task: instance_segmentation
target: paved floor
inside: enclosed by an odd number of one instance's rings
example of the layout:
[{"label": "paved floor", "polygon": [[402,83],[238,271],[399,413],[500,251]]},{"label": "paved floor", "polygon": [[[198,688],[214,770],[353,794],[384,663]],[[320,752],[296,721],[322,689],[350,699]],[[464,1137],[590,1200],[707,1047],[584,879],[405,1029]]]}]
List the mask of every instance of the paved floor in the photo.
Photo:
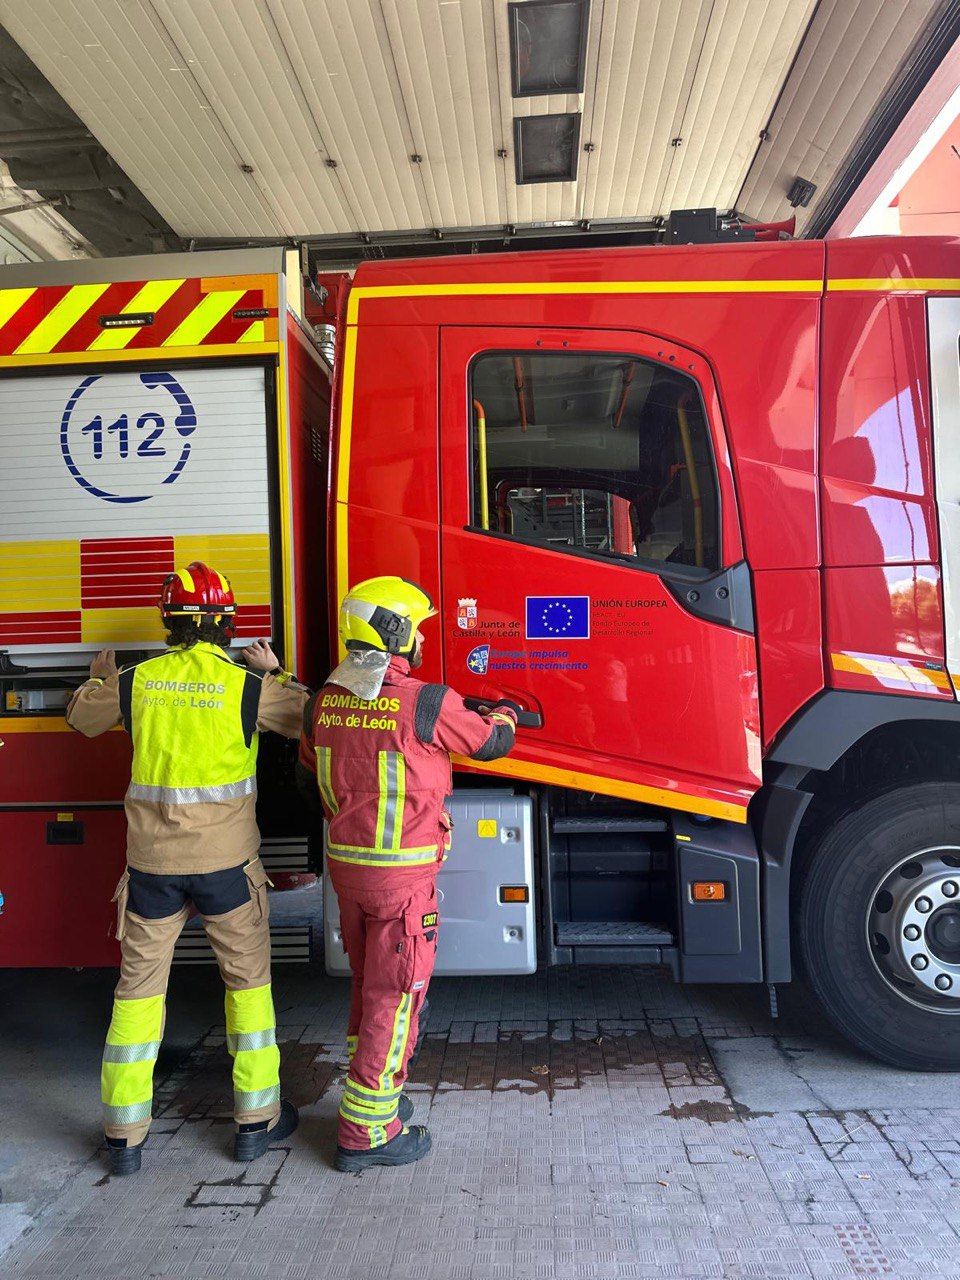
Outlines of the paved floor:
[{"label": "paved floor", "polygon": [[196,968],[175,973],[154,1129],[136,1181],[110,1181],[96,1152],[97,1062],[110,991],[111,974],[7,974],[0,978],[3,1037],[0,1043],[0,1183],[9,1249],[0,1258],[0,1277],[11,1278],[259,1277],[346,1280],[476,1280],[526,1278],[951,1276],[960,1278],[960,1077],[903,1075],[858,1057],[810,1015],[802,990],[783,993],[784,1015],[773,1023],[759,989],[677,988],[663,975],[641,970],[555,970],[532,978],[435,981],[430,1035],[410,1091],[434,1134],[435,1152],[419,1166],[344,1177],[329,1167],[344,1050],[342,1027],[347,987],[316,969],[290,968],[276,976],[286,1091],[301,1108],[302,1128],[290,1143],[246,1170],[228,1161],[230,1085],[214,974]]}]

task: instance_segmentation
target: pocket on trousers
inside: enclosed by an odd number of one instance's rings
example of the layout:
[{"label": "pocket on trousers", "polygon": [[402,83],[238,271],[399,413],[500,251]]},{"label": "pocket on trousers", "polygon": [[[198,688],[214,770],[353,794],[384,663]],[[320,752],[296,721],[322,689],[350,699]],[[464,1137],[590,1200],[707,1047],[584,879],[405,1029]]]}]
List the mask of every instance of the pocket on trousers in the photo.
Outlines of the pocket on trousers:
[{"label": "pocket on trousers", "polygon": [[257,858],[244,865],[244,872],[249,882],[251,895],[251,900],[254,902],[258,920],[268,919],[269,914],[269,906],[267,894],[267,887],[272,884],[259,858]]},{"label": "pocket on trousers", "polygon": [[444,860],[446,854],[450,851],[452,844],[453,820],[449,812],[445,809],[442,809],[440,817],[440,840],[441,860]]},{"label": "pocket on trousers", "polygon": [[425,897],[403,911],[406,954],[401,986],[404,991],[414,993],[424,990],[429,982],[435,963],[439,925],[435,894],[429,899]]},{"label": "pocket on trousers", "polygon": [[113,935],[119,942],[125,936],[126,918],[129,893],[129,871],[125,870],[118,883],[111,901],[116,903],[116,918]]}]

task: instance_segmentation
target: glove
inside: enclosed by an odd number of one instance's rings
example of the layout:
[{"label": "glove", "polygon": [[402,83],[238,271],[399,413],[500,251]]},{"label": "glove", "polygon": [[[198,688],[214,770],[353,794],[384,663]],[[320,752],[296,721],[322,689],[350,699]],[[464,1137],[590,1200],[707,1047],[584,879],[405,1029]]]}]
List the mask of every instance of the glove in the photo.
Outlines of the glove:
[{"label": "glove", "polygon": [[509,699],[504,698],[499,700],[490,707],[490,713],[500,710],[511,712],[516,721],[523,709],[519,704]]}]

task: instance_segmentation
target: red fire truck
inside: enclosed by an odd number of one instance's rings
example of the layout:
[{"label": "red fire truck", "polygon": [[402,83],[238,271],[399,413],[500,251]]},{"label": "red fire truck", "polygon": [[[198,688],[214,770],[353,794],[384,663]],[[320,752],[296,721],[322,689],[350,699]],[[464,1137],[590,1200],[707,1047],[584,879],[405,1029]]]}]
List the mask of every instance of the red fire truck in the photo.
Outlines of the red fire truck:
[{"label": "red fire truck", "polygon": [[[353,277],[321,277],[319,295],[300,303],[298,266],[180,257],[6,269],[0,276],[0,437],[7,488],[0,542],[6,599],[0,609],[7,714],[0,725],[0,886],[8,902],[0,927],[3,964],[109,963],[105,902],[122,857],[122,797],[128,748],[121,733],[87,744],[64,732],[59,707],[86,650],[110,639],[128,657],[159,641],[150,609],[163,569],[199,546],[232,575],[250,611],[244,634],[271,633],[305,680],[323,678],[339,598],[351,580],[397,572],[420,581],[439,603],[422,673],[480,702],[507,695],[525,708],[514,755],[490,765],[457,761],[455,850],[443,873],[442,972],[521,972],[551,964],[664,964],[680,981],[782,983],[803,972],[831,1020],[856,1044],[891,1064],[924,1069],[960,1068],[960,245],[904,239],[564,251],[361,265]],[[261,805],[267,839],[298,847],[304,833],[278,749],[264,745]],[[336,326],[332,418],[324,417],[326,379],[307,321]],[[172,323],[206,305],[220,317],[199,342],[179,345]],[[327,903],[326,964],[342,969],[335,913]],[[133,458],[159,428],[164,456]],[[156,304],[142,291],[181,282]]]}]

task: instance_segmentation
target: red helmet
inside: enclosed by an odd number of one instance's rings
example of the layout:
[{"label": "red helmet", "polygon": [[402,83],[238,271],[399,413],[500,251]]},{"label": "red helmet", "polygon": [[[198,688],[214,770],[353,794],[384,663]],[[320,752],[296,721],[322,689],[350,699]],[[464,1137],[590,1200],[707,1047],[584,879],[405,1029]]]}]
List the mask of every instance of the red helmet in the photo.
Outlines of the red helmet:
[{"label": "red helmet", "polygon": [[235,626],[236,602],[229,580],[217,571],[198,561],[194,561],[184,569],[177,570],[164,580],[159,603],[159,608],[164,621],[183,616],[196,618],[198,626],[203,617],[211,617],[216,621],[223,619],[227,633],[232,634]]}]

